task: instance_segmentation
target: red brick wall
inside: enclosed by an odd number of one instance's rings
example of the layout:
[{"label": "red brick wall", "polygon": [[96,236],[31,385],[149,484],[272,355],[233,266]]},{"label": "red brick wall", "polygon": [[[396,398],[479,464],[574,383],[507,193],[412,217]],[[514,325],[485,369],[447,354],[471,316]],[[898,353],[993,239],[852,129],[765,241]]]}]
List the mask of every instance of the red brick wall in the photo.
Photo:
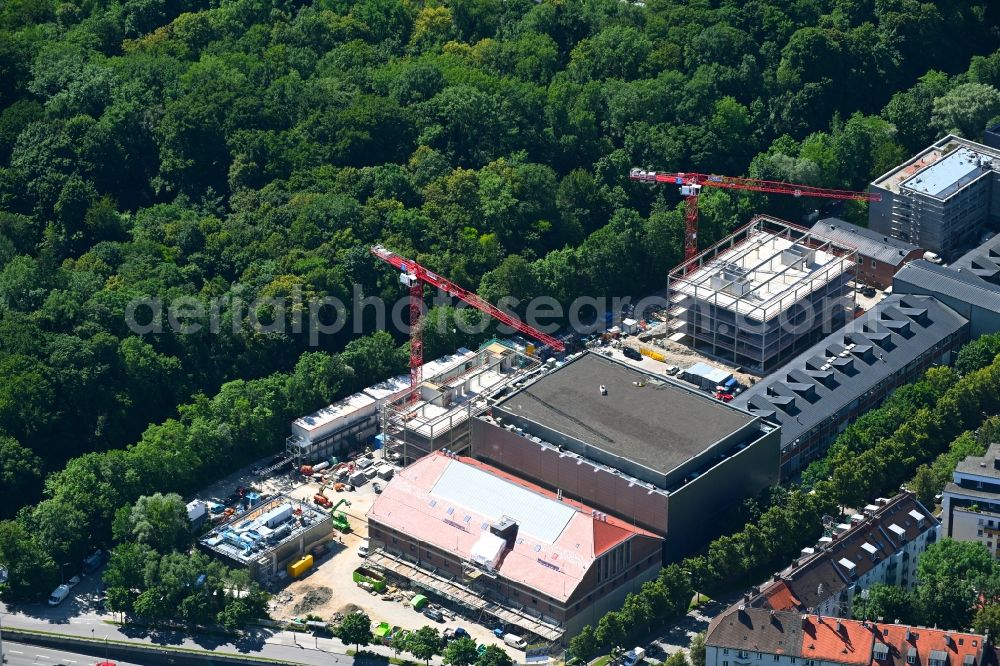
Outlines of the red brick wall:
[{"label": "red brick wall", "polygon": [[888,288],[892,283],[892,278],[899,269],[908,262],[922,257],[924,251],[917,249],[906,256],[898,266],[881,261],[875,260],[867,256],[859,255],[859,261],[858,278],[861,283],[883,289]]}]

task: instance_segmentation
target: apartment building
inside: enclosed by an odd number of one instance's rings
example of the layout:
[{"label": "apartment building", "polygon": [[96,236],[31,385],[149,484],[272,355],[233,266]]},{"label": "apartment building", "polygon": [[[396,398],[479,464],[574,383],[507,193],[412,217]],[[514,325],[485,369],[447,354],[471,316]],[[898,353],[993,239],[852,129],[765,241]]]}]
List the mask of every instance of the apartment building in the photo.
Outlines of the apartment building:
[{"label": "apartment building", "polygon": [[706,637],[706,666],[908,666],[996,666],[997,656],[987,636],[889,623],[840,619],[823,615],[761,609],[738,604],[711,621]]},{"label": "apartment building", "polygon": [[857,263],[857,276],[860,283],[883,289],[891,286],[893,276],[904,264],[923,257],[923,250],[917,246],[867,228],[857,226],[837,218],[826,218],[817,222],[811,230],[844,246],[855,248],[858,254]]},{"label": "apartment building", "polygon": [[986,546],[995,557],[1000,549],[1000,444],[994,443],[989,446],[984,456],[970,456],[959,462],[953,474],[953,481],[947,484],[942,495],[942,535],[961,541],[977,542]]},{"label": "apartment building", "polygon": [[876,179],[871,185],[871,190],[882,195],[881,201],[871,203],[869,210],[869,228],[881,234],[899,239],[937,253],[949,260],[964,247],[974,243],[984,228],[1000,220],[1000,150],[953,135],[948,135],[909,160]]},{"label": "apartment building", "polygon": [[744,603],[750,607],[779,611],[815,612],[822,615],[851,616],[854,600],[866,589],[879,582],[911,589],[916,583],[915,572],[920,555],[939,538],[940,524],[912,493],[906,491],[891,499],[880,499],[864,508],[863,513],[852,516],[849,522],[830,526],[817,545],[803,550],[802,555],[781,572],[774,574],[769,582],[745,595]]},{"label": "apartment building", "polygon": [[953,354],[969,339],[970,326],[966,318],[933,297],[893,294],[865,313],[795,357],[780,371],[757,383],[736,397],[731,404],[781,426],[780,472],[782,480],[792,478],[810,462],[822,456],[837,436],[861,414],[877,406],[898,387],[917,378],[930,366],[951,363]]}]

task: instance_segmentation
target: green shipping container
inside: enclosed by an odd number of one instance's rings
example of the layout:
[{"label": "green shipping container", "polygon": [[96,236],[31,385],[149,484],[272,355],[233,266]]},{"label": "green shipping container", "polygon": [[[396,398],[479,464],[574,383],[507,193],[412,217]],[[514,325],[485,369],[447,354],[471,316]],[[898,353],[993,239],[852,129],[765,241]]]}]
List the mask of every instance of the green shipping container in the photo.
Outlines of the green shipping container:
[{"label": "green shipping container", "polygon": [[429,602],[428,598],[423,595],[418,594],[413,597],[411,604],[414,609],[419,611],[425,607]]},{"label": "green shipping container", "polygon": [[357,583],[365,582],[370,583],[375,591],[382,593],[386,591],[387,587],[383,576],[376,572],[363,567],[359,567],[353,571],[352,576],[353,581]]}]

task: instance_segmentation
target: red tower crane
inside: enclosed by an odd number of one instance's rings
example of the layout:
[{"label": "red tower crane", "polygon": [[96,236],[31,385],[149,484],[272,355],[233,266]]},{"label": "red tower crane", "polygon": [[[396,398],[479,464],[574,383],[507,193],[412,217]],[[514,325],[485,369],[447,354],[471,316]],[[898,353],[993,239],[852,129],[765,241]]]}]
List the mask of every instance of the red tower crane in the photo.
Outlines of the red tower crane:
[{"label": "red tower crane", "polygon": [[564,351],[565,345],[557,339],[542,332],[497,308],[474,293],[463,288],[424,267],[413,260],[405,258],[380,245],[371,247],[371,254],[400,270],[400,281],[410,288],[409,316],[411,340],[410,355],[410,369],[411,387],[415,387],[422,382],[423,348],[422,329],[420,320],[424,283],[438,288],[446,293],[463,301],[523,334],[527,335],[558,352]]},{"label": "red tower crane", "polygon": [[797,197],[806,196],[844,200],[869,201],[881,201],[881,196],[876,193],[833,189],[783,182],[737,177],[691,173],[671,173],[632,168],[629,175],[631,180],[652,184],[666,183],[679,185],[680,194],[686,199],[685,228],[685,262],[697,254],[698,206],[698,198],[702,187],[713,187],[727,189],[787,194]]}]

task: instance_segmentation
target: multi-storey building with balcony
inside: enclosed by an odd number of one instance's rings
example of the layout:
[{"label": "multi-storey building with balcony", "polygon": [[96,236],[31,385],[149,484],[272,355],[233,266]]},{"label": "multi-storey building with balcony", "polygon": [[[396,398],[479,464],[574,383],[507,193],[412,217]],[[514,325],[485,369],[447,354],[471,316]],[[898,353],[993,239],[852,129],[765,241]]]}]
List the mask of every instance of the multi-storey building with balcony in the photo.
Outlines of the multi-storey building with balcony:
[{"label": "multi-storey building with balcony", "polygon": [[773,575],[771,581],[745,595],[744,603],[750,607],[782,611],[814,612],[823,615],[850,616],[855,598],[877,582],[911,589],[916,583],[916,567],[920,556],[939,536],[940,524],[912,493],[902,493],[891,499],[880,499],[864,508],[863,513],[851,517],[850,522],[832,526],[816,546],[804,549],[801,556],[783,571]]},{"label": "multi-storey building with balcony", "polygon": [[961,541],[977,542],[986,546],[995,557],[1000,549],[1000,444],[990,444],[985,456],[970,456],[958,463],[953,475],[953,481],[947,484],[942,495],[942,535]]}]

